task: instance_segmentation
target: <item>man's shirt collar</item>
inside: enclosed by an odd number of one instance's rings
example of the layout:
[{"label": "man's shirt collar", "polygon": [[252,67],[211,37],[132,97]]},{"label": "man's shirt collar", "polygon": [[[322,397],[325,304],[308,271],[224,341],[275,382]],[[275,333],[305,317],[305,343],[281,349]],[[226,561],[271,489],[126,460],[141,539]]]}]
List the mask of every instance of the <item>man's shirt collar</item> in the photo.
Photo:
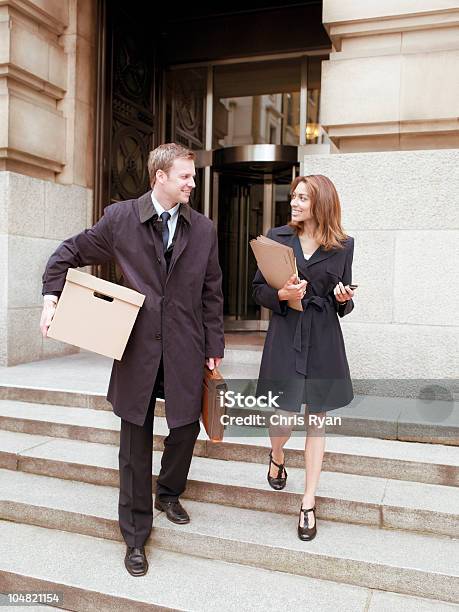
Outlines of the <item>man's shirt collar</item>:
[{"label": "man's shirt collar", "polygon": [[180,203],[177,203],[175,206],[168,210],[164,208],[163,207],[155,197],[154,196],[152,191],[151,194],[151,199],[155,210],[159,218],[163,212],[168,212],[170,215],[171,219],[172,219],[178,215],[180,207]]},{"label": "man's shirt collar", "polygon": [[[152,195],[152,191],[150,190],[138,198],[138,203],[139,215],[141,223],[143,223],[151,219],[152,217],[157,216],[157,212],[153,204]],[[188,204],[183,204],[179,206],[179,216],[183,218],[187,223],[191,225],[191,210]]]}]

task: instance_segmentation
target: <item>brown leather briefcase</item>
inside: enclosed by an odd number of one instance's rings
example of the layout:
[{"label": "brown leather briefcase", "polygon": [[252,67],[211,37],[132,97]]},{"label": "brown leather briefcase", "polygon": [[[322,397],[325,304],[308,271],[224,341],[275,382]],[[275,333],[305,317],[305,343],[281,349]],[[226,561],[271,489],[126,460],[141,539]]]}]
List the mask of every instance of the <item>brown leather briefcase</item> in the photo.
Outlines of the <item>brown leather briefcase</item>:
[{"label": "brown leather briefcase", "polygon": [[210,370],[206,365],[204,369],[203,384],[202,406],[201,419],[210,440],[215,442],[223,440],[224,432],[224,426],[221,421],[221,417],[226,413],[226,409],[224,399],[222,396],[227,390],[227,386],[222,376],[217,368]]}]

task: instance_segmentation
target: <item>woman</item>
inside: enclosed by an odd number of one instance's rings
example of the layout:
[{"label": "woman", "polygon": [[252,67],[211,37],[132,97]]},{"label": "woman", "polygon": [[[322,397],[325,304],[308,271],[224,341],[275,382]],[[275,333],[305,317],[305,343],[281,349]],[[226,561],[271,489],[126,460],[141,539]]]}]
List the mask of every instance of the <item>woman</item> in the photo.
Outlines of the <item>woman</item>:
[{"label": "woman", "polygon": [[[303,540],[313,540],[317,531],[315,513],[315,495],[321,471],[325,444],[324,426],[314,421],[324,422],[327,411],[348,405],[354,397],[339,319],[353,310],[353,291],[350,287],[354,240],[345,234],[341,225],[341,209],[338,195],[331,180],[322,175],[298,176],[291,186],[291,219],[288,225],[271,229],[267,236],[278,242],[293,247],[300,278],[292,276],[279,291],[269,286],[258,269],[253,282],[253,296],[258,305],[271,309],[272,315],[264,347],[257,392],[265,394],[270,388],[279,398],[277,402],[284,416],[300,411],[302,403],[306,403],[305,485],[298,525],[298,537]],[[279,490],[285,487],[287,479],[283,447],[290,437],[293,426],[289,423],[281,426],[271,425],[269,430],[272,448],[269,457],[268,482],[272,488]],[[303,312],[288,307],[287,300],[301,300]]]}]

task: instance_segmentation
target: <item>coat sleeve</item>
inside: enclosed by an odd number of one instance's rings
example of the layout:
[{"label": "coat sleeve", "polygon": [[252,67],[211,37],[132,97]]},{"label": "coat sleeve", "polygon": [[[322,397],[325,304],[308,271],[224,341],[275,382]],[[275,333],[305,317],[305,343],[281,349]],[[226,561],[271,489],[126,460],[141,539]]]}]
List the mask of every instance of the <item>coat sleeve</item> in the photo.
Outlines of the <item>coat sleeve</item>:
[{"label": "coat sleeve", "polygon": [[212,242],[210,250],[202,292],[202,315],[205,338],[205,358],[224,357],[224,344],[223,310],[222,275],[218,257],[218,246],[217,233],[214,227],[212,227]]},{"label": "coat sleeve", "polygon": [[110,210],[106,209],[105,214],[94,226],[62,242],[50,257],[47,263],[42,279],[43,284],[42,295],[49,293],[57,295],[63,290],[68,269],[103,263],[113,259],[113,243],[110,219]]},{"label": "coat sleeve", "polygon": [[[350,243],[347,250],[344,269],[343,274],[341,281],[345,286],[352,283],[352,267],[354,248],[354,239],[350,237]],[[335,306],[339,317],[343,317],[351,312],[354,308],[354,303],[352,299],[345,302],[346,303],[340,304],[335,298]]]},{"label": "coat sleeve", "polygon": [[[258,267],[252,283],[253,295],[254,301],[259,305],[267,308],[280,315],[285,316],[288,310],[288,301],[280,301],[278,295],[278,291],[268,285]],[[268,238],[272,238],[272,230],[270,229],[267,235]]]}]

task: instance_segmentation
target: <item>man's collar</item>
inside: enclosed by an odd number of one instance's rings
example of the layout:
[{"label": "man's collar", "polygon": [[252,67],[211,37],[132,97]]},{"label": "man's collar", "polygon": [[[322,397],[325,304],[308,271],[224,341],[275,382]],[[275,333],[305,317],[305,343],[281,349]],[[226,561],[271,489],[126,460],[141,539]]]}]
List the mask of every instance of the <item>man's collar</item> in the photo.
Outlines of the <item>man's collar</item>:
[{"label": "man's collar", "polygon": [[165,209],[153,194],[153,191],[151,194],[151,199],[155,210],[158,216],[161,217],[162,213],[167,212],[169,213],[171,218],[175,217],[179,212],[180,206],[179,202],[173,207],[169,209]]},{"label": "man's collar", "polygon": [[[139,215],[141,223],[143,223],[154,217],[158,216],[156,211],[153,205],[152,197],[152,189],[138,198]],[[181,204],[179,210],[179,216],[183,217],[186,222],[191,225],[191,213],[190,208],[188,204]]]}]

